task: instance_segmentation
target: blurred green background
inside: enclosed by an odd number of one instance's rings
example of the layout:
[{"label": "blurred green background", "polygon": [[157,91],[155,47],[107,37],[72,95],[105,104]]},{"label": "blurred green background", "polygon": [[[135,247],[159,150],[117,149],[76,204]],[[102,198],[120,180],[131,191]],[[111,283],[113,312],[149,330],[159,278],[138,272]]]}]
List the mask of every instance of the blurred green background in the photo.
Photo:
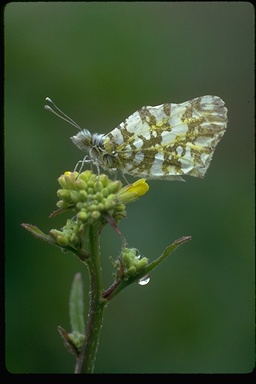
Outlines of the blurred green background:
[{"label": "blurred green background", "polygon": [[[106,310],[96,365],[95,373],[235,373],[250,372],[254,366],[254,91],[254,10],[252,4],[239,2],[125,2],[36,3],[9,3],[5,9],[5,211],[6,368],[13,373],[73,373],[74,359],[64,348],[56,329],[58,324],[69,330],[68,307],[69,290],[74,274],[80,270],[84,279],[85,297],[88,302],[88,276],[85,267],[71,254],[65,254],[33,237],[21,227],[21,223],[31,223],[46,231],[63,226],[66,218],[60,215],[49,220],[49,215],[56,207],[57,178],[66,170],[72,170],[83,155],[69,139],[77,130],[43,109],[45,96],[49,96],[74,120],[92,132],[107,133],[142,105],[157,105],[166,102],[179,103],[201,95],[214,94],[224,99],[229,111],[228,131],[218,146],[206,177],[202,180],[187,177],[186,183],[151,180],[149,193],[134,204],[128,206],[128,218],[119,225],[129,243],[151,260],[159,256],[165,247],[183,235],[192,235],[192,240],[181,247],[152,274],[150,283],[143,287],[135,284],[120,294]],[[122,244],[111,228],[105,228],[101,239],[105,289],[110,284],[112,271],[109,256],[117,257]]]}]

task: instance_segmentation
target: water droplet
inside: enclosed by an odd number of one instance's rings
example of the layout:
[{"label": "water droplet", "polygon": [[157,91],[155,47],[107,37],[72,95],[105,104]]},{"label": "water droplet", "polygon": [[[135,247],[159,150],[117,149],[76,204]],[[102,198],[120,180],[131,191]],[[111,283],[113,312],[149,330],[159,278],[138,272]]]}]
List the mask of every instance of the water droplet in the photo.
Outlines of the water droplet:
[{"label": "water droplet", "polygon": [[149,283],[150,279],[151,278],[147,275],[148,276],[145,276],[141,279],[138,281],[138,284],[143,286]]}]

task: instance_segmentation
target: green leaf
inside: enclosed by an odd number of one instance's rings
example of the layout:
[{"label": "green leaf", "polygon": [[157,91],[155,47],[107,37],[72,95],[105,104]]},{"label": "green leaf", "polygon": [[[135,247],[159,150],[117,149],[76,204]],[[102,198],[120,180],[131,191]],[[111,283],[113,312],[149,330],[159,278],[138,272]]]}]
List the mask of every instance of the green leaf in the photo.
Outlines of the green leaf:
[{"label": "green leaf", "polygon": [[179,246],[189,240],[191,240],[191,236],[184,236],[176,240],[170,245],[166,247],[161,256],[157,259],[153,261],[149,264],[145,270],[146,273],[144,274],[147,274],[153,269],[157,266],[163,261]]},{"label": "green leaf", "polygon": [[63,328],[60,326],[58,326],[57,329],[60,335],[61,336],[64,343],[65,348],[66,346],[67,351],[71,353],[77,357],[78,357],[80,352],[79,351],[76,346],[73,342],[73,341],[70,337],[71,335],[67,333],[67,331]]},{"label": "green leaf", "polygon": [[77,273],[74,277],[71,289],[70,296],[69,308],[70,320],[72,332],[77,332],[80,334],[84,334],[85,330],[84,309],[83,291],[83,287],[81,275],[80,273]]},{"label": "green leaf", "polygon": [[47,235],[43,232],[37,227],[33,225],[29,224],[21,224],[21,226],[27,230],[35,236],[35,237],[48,242],[54,245],[56,245],[56,243],[54,239],[51,236]]}]

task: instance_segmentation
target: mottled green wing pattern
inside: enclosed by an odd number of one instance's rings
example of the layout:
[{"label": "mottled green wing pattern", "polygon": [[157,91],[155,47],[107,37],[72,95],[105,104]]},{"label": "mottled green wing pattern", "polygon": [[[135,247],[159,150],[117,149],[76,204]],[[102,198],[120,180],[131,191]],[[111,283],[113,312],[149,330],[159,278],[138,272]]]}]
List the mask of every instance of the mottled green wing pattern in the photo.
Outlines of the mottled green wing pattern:
[{"label": "mottled green wing pattern", "polygon": [[227,125],[227,110],[223,101],[218,96],[203,96],[180,104],[164,104],[154,107],[146,106],[135,112],[116,128],[106,135],[103,143],[106,151],[116,157],[118,168],[123,172],[138,177],[144,177],[151,179],[182,180],[181,175],[188,175],[196,177],[203,177],[208,168],[216,146],[225,132]]}]

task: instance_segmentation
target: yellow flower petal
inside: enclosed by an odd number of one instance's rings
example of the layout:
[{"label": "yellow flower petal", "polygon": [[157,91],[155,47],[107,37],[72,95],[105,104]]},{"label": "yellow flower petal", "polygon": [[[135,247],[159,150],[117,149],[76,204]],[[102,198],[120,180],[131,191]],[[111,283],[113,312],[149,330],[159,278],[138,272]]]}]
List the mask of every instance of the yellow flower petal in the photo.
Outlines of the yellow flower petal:
[{"label": "yellow flower petal", "polygon": [[149,187],[150,186],[146,183],[146,179],[140,179],[135,182],[124,187],[117,193],[119,201],[125,204],[136,200],[141,196],[142,196],[148,191]]}]

